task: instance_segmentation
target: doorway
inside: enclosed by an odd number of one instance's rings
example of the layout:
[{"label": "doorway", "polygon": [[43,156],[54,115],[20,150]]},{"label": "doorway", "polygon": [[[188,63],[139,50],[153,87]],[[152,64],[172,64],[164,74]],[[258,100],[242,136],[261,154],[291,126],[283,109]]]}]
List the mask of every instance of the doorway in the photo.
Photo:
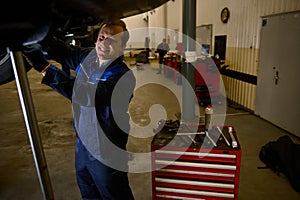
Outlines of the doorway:
[{"label": "doorway", "polygon": [[225,60],[226,56],[226,48],[227,36],[225,35],[218,35],[220,36],[215,36],[214,51],[214,56],[215,58],[218,54],[220,60]]},{"label": "doorway", "polygon": [[265,119],[291,133],[300,137],[300,128],[299,124],[300,120],[300,62],[299,58],[300,48],[300,11],[296,12],[288,13],[277,15],[269,16],[262,19],[261,36],[258,69],[258,79],[255,106],[255,113]]}]

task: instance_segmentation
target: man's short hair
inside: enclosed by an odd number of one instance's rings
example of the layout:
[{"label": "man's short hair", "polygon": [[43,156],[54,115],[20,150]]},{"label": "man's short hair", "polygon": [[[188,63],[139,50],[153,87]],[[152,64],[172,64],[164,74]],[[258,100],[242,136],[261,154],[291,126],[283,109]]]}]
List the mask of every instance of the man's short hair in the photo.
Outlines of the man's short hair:
[{"label": "man's short hair", "polygon": [[125,47],[129,39],[129,33],[126,27],[126,25],[124,21],[120,19],[108,19],[106,20],[101,23],[99,31],[103,28],[104,25],[108,26],[112,25],[121,26],[123,30],[122,43],[123,47]]}]

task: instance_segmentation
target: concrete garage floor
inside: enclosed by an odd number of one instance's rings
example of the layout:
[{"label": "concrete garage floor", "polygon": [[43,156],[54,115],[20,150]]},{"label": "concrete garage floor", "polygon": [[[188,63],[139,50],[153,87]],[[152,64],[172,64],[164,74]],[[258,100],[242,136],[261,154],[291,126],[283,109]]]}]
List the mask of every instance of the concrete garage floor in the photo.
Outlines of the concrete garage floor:
[{"label": "concrete garage floor", "polygon": [[[74,164],[74,146],[75,138],[71,118],[71,103],[46,86],[40,84],[41,75],[32,69],[28,75],[42,139],[46,159],[54,193],[55,200],[80,200],[80,194],[76,184]],[[43,198],[26,130],[14,81],[0,86],[0,159],[0,200],[39,200]],[[295,192],[284,175],[277,176],[274,172],[268,169],[257,169],[258,166],[264,166],[257,156],[261,146],[268,142],[288,133],[250,113],[228,106],[225,117],[225,125],[234,126],[237,132],[242,148],[242,155],[239,194],[239,199],[243,200],[288,199],[300,199],[300,193]],[[130,163],[131,169],[142,170],[141,166],[135,162],[135,154],[149,152],[153,134],[152,129],[157,126],[157,121],[163,117],[167,119],[175,119],[174,113],[180,112],[180,98],[175,98],[181,86],[177,85],[169,78],[156,74],[157,64],[144,66],[142,70],[138,70],[133,66],[138,82],[143,84],[139,85],[130,108],[130,112],[134,126],[131,131],[128,146],[128,150],[135,153]],[[137,200],[151,200],[151,171],[140,173],[129,172],[130,185]],[[150,118],[148,112],[150,105],[158,104],[162,106],[154,106],[150,111]],[[299,138],[291,137],[296,143],[300,143]],[[203,109],[199,108],[201,120],[203,115]],[[164,112],[160,111],[162,107],[166,108]]]}]

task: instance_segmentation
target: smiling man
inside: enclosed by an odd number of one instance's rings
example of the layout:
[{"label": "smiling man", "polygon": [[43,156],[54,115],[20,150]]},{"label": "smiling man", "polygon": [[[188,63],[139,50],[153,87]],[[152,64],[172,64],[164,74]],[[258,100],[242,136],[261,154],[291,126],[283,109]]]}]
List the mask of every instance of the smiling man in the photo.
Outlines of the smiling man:
[{"label": "smiling man", "polygon": [[48,54],[55,60],[55,55],[59,55],[56,61],[64,63],[71,69],[76,69],[76,76],[68,75],[47,61],[43,55],[41,46],[37,44],[29,47],[26,47],[24,53],[32,62],[35,69],[43,74],[42,83],[49,86],[67,98],[72,102],[73,120],[74,128],[76,135],[76,154],[75,161],[77,182],[83,199],[96,200],[133,200],[134,198],[128,181],[127,170],[128,155],[126,151],[129,129],[130,131],[128,108],[135,86],[135,78],[132,72],[123,61],[123,52],[126,46],[129,36],[125,23],[121,20],[113,20],[102,23],[94,49],[90,52],[85,49],[64,47],[60,49],[53,45],[55,51],[51,51],[51,45],[56,43],[50,43]]},{"label": "smiling man", "polygon": [[126,44],[129,38],[128,31],[124,32],[124,27],[126,31],[126,25],[120,22],[120,23],[103,23],[100,30],[97,41],[96,42],[96,49],[98,57],[101,60],[108,60],[116,58],[123,54],[123,52],[126,46]]}]

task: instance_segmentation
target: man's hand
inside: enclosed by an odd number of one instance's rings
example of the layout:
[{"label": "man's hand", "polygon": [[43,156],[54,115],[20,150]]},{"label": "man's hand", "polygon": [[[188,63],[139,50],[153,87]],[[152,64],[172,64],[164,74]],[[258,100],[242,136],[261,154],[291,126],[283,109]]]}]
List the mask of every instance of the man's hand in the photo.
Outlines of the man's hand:
[{"label": "man's hand", "polygon": [[28,59],[32,62],[33,66],[37,71],[42,72],[49,64],[49,63],[45,57],[43,53],[42,48],[40,44],[37,43],[35,44],[24,46],[24,48],[23,52]]}]

